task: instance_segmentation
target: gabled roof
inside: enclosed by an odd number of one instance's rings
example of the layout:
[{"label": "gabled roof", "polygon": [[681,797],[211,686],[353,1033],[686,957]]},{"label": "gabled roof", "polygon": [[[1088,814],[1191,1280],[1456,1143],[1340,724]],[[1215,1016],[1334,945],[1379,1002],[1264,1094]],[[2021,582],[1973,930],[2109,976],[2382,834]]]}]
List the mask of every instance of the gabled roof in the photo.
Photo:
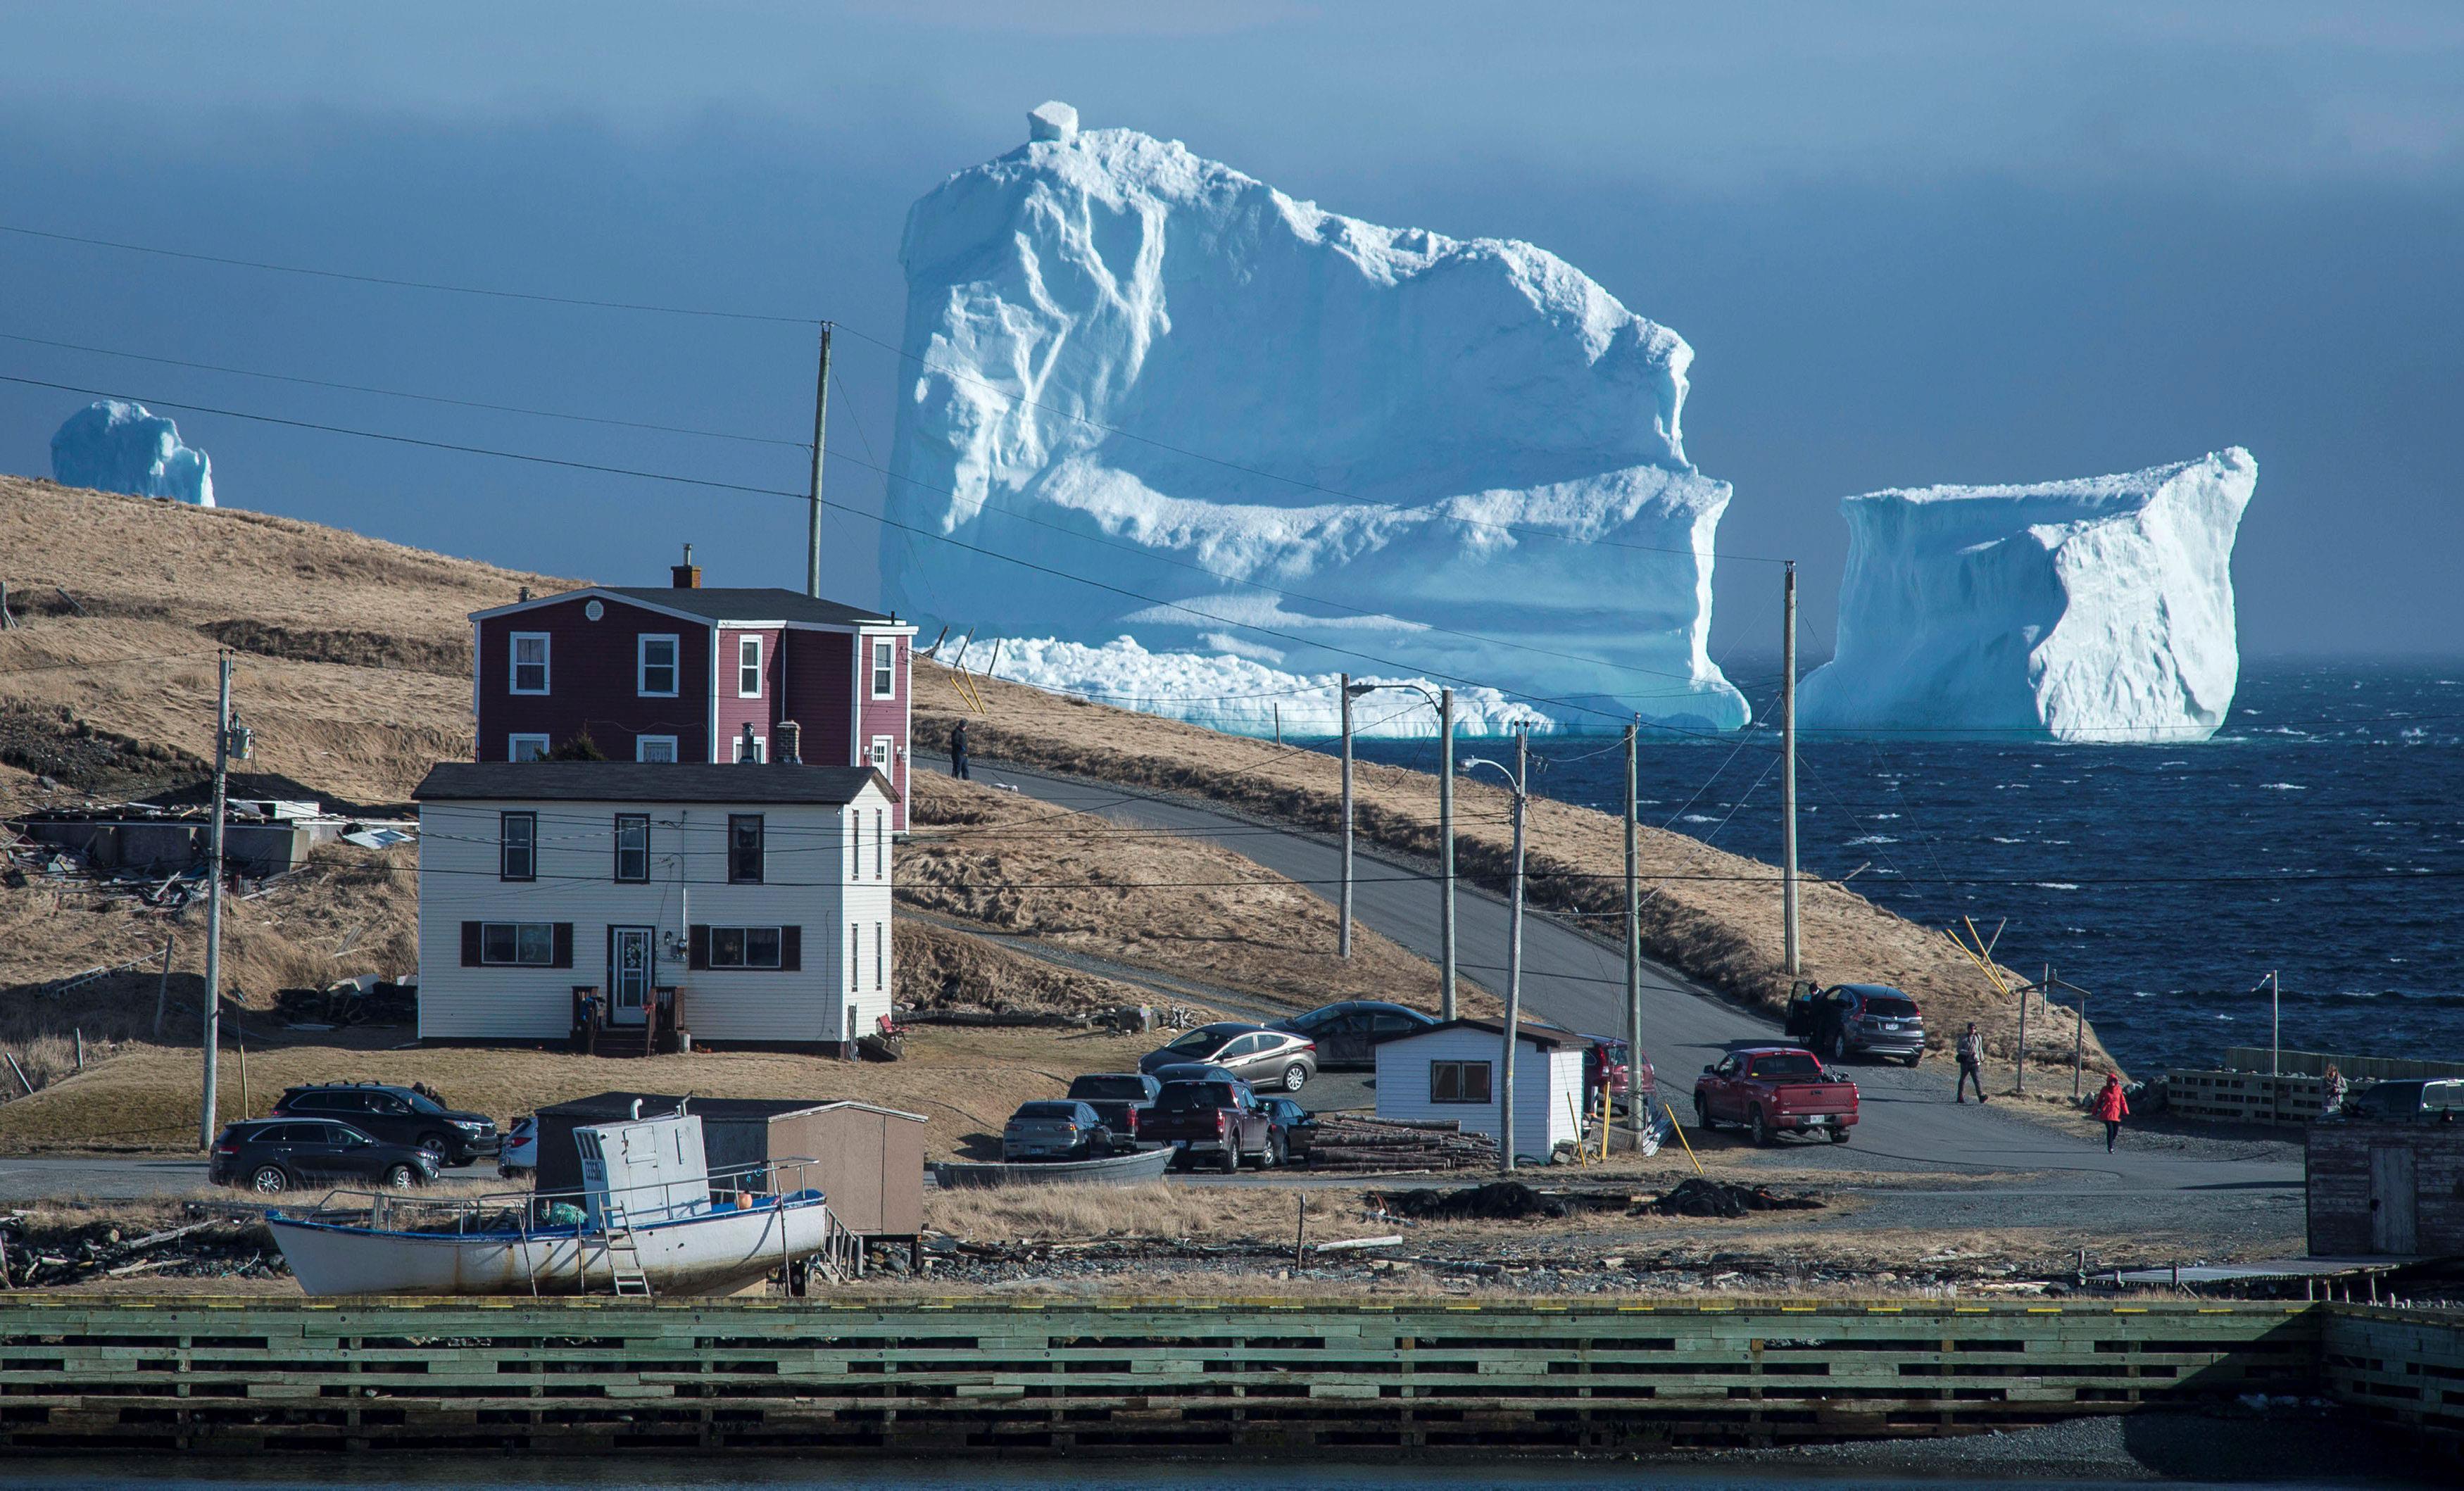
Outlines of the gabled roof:
[{"label": "gabled roof", "polygon": [[891,802],[899,796],[876,769],[869,766],[843,766],[532,760],[520,762],[442,762],[434,765],[411,796],[415,801],[464,800],[535,800],[843,805],[853,800],[868,784],[875,784]]},{"label": "gabled roof", "polygon": [[[1380,1047],[1399,1045],[1459,1029],[1468,1029],[1503,1037],[1504,1021],[1471,1018],[1461,1018],[1454,1020],[1441,1022],[1409,1034],[1395,1036],[1376,1042]],[[1590,1039],[1575,1032],[1554,1027],[1535,1025],[1527,1021],[1521,1024],[1518,1033],[1519,1039],[1545,1050],[1578,1049],[1591,1043]]]},{"label": "gabled roof", "polygon": [[[715,1098],[690,1095],[689,1113],[711,1119],[770,1118],[840,1107],[849,1107],[924,1123],[926,1116],[851,1100],[813,1099],[756,1099]],[[540,1114],[601,1121],[630,1119],[632,1103],[639,1101],[643,1118],[670,1115],[686,1097],[617,1089],[538,1108]]]},{"label": "gabled roof", "polygon": [[858,607],[781,587],[622,587],[592,585],[469,613],[472,621],[481,621],[597,596],[719,625],[781,625],[839,628],[880,628],[914,632],[914,625],[875,610]]}]

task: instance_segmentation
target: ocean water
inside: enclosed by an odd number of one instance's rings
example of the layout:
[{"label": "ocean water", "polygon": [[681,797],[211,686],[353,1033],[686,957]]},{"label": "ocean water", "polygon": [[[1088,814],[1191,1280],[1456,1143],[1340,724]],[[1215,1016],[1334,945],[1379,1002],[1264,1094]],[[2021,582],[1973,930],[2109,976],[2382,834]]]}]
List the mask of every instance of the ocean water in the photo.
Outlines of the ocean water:
[{"label": "ocean water", "polygon": [[[2227,1046],[2269,1043],[2268,973],[2279,974],[2285,1047],[2464,1060],[2464,663],[2246,663],[2228,726],[2206,743],[2101,746],[1941,739],[1921,735],[1799,742],[1800,862],[1909,918],[1939,929],[1971,917],[2004,964],[2036,977],[2046,968],[2087,991],[2087,1017],[2116,1055],[2136,1070],[2213,1063]],[[1717,739],[1647,734],[1639,770],[1642,820],[1775,864],[1779,853],[1779,778],[1776,732],[1762,726]],[[1617,812],[1622,797],[1622,752],[1613,740],[1534,738],[1534,793]],[[1363,758],[1435,770],[1435,741],[1374,741],[1358,747]],[[1507,755],[1486,740],[1457,755]]]}]

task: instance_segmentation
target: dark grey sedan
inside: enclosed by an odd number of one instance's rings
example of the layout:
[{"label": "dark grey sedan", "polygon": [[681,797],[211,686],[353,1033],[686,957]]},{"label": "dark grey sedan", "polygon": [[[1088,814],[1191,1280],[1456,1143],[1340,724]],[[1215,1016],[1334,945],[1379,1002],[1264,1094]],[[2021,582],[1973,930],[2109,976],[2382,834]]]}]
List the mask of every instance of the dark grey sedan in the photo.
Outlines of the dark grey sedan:
[{"label": "dark grey sedan", "polygon": [[1331,1004],[1274,1022],[1273,1027],[1315,1042],[1319,1068],[1352,1067],[1375,1069],[1375,1046],[1384,1041],[1418,1033],[1440,1023],[1436,1017],[1401,1004],[1374,1000],[1351,1000]]},{"label": "dark grey sedan", "polygon": [[1002,1160],[1079,1160],[1107,1157],[1113,1152],[1111,1136],[1091,1107],[1082,1101],[1054,1100],[1024,1103],[1008,1120],[1002,1135]]},{"label": "dark grey sedan", "polygon": [[1239,1021],[1219,1021],[1185,1032],[1164,1047],[1141,1059],[1140,1070],[1154,1075],[1166,1066],[1186,1063],[1207,1063],[1222,1068],[1258,1088],[1298,1091],[1316,1074],[1318,1063],[1315,1044],[1304,1037],[1260,1024]]}]

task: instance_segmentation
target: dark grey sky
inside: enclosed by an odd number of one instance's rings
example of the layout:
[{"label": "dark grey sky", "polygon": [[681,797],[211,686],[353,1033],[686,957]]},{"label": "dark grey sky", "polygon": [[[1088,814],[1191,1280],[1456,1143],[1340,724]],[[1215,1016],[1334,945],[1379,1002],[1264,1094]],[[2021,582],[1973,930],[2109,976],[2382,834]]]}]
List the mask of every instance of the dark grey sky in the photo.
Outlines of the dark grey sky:
[{"label": "dark grey sky", "polygon": [[[1883,485],[2082,476],[2249,445],[2262,470],[2236,559],[2245,652],[2453,652],[2464,602],[2452,563],[2464,539],[2449,456],[2464,376],[2464,11],[2439,4],[1724,5],[1562,4],[942,5],[923,23],[902,3],[653,7],[424,4],[408,16],[318,5],[257,5],[244,17],[126,0],[110,7],[0,6],[0,223],[388,275],[817,316],[895,341],[903,293],[894,255],[906,206],[946,173],[1015,146],[1030,105],[1060,97],[1087,121],[1177,138],[1300,196],[1376,221],[1539,242],[1695,346],[1688,453],[1736,488],[1722,547],[1802,560],[1812,650],[1826,639],[1844,535],[1835,499]],[[0,334],[301,376],[800,440],[810,421],[810,338],[795,327],[544,308],[179,263],[0,233]],[[729,582],[800,582],[798,507],[183,413],[183,433],[213,454],[221,499],[464,554],[615,581],[655,577],[686,538]],[[798,452],[459,410],[160,366],[0,339],[0,374],[771,486],[801,486]],[[835,446],[886,458],[893,359],[842,338]],[[45,473],[49,434],[79,398],[0,383],[0,470]],[[1767,652],[1777,613],[1766,567],[1723,569],[1714,644]],[[830,588],[869,600],[877,533],[834,519]],[[877,505],[879,480],[835,466],[833,494]]]}]

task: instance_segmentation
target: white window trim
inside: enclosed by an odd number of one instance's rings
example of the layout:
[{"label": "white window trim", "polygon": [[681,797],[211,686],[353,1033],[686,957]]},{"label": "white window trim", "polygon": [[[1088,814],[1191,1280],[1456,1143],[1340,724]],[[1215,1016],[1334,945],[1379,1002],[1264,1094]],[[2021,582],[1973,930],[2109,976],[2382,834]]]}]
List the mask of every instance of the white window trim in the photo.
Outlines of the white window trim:
[{"label": "white window trim", "polygon": [[[637,662],[636,676],[637,697],[677,697],[681,684],[681,639],[679,634],[637,634]],[[664,641],[671,647],[671,681],[676,686],[665,691],[651,691],[647,688],[647,647],[652,641]]]},{"label": "white window trim", "polygon": [[528,742],[537,744],[539,756],[544,757],[553,748],[551,737],[543,734],[517,733],[509,735],[506,761],[517,762],[526,759],[521,753],[523,745]]},{"label": "white window trim", "polygon": [[[737,696],[740,698],[761,698],[763,693],[762,685],[764,667],[762,638],[758,635],[739,635],[737,639]],[[749,646],[751,653],[751,668],[753,671],[754,688],[748,692],[743,684],[746,667],[745,656]]]},{"label": "white window trim", "polygon": [[[517,631],[509,635],[507,691],[516,695],[538,696],[550,694],[552,686],[552,634],[546,632]],[[519,688],[518,677],[520,644],[527,640],[538,640],[541,645],[542,686],[535,690]]]},{"label": "white window trim", "polygon": [[[890,699],[897,697],[896,647],[896,637],[885,638],[869,638],[866,660],[869,696],[876,700]],[[891,648],[891,659],[886,669],[874,661],[879,649],[884,647]],[[884,690],[877,686],[877,676],[887,670],[890,680],[890,689]]]},{"label": "white window trim", "polygon": [[[732,758],[734,764],[744,764],[743,751],[744,737],[740,732],[732,737]],[[755,750],[755,762],[766,764],[766,736],[755,735],[752,742]]]},{"label": "white window trim", "polygon": [[636,740],[636,762],[652,760],[643,753],[646,746],[663,741],[668,749],[667,761],[661,764],[671,763],[677,760],[678,739],[674,735],[637,735]]}]

